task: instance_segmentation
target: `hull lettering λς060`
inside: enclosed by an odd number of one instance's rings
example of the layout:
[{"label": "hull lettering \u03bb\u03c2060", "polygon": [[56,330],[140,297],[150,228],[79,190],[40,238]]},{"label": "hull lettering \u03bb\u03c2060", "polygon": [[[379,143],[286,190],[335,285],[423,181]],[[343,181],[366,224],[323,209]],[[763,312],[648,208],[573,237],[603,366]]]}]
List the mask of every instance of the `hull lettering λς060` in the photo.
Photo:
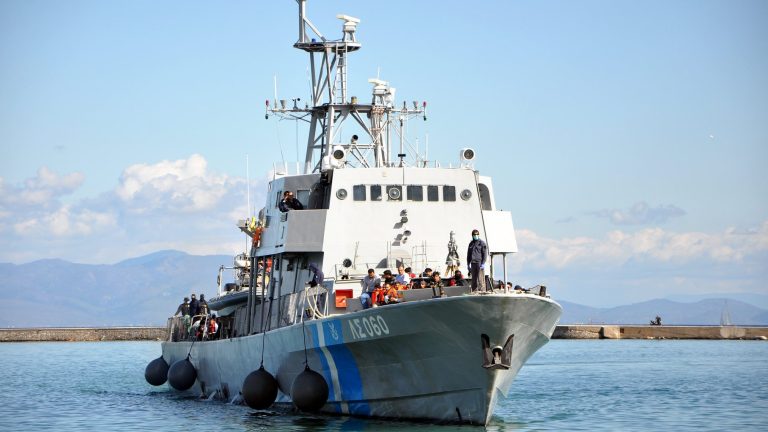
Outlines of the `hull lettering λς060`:
[{"label": "hull lettering \u03bb\u03c2060", "polygon": [[385,320],[381,315],[352,319],[348,321],[351,336],[353,340],[363,339],[377,337],[384,335],[388,335],[390,332],[389,328]]}]

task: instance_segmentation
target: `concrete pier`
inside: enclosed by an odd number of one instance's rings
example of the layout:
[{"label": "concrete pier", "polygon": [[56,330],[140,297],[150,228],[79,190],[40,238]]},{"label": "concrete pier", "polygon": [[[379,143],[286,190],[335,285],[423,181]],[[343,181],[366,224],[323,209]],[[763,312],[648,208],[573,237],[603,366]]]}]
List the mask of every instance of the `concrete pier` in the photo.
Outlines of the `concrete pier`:
[{"label": "concrete pier", "polygon": [[158,341],[167,339],[167,327],[102,327],[100,328],[9,328],[0,329],[0,342],[28,342],[51,341],[73,342],[94,341],[134,341],[141,340]]},{"label": "concrete pier", "polygon": [[[551,339],[701,339],[716,340],[729,339],[768,340],[768,327],[714,326],[659,326],[637,325],[558,325]],[[167,327],[102,327],[100,328],[24,328],[0,329],[0,342],[29,342],[52,341],[72,342],[93,341],[135,341],[140,340],[159,341],[167,339]]]},{"label": "concrete pier", "polygon": [[737,339],[768,340],[768,327],[716,326],[669,326],[631,325],[558,325],[551,339],[706,339],[710,340]]}]

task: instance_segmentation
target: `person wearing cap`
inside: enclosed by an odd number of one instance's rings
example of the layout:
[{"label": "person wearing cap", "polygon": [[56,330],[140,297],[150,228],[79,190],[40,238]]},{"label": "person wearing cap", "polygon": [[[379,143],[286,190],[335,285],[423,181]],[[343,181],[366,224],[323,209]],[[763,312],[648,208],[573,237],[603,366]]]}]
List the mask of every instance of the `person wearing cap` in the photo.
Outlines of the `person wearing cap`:
[{"label": "person wearing cap", "polygon": [[207,302],[205,299],[204,294],[200,294],[199,305],[199,313],[202,315],[208,315],[209,313],[209,307]]},{"label": "person wearing cap", "polygon": [[181,314],[181,321],[179,327],[178,327],[174,336],[174,340],[179,340],[186,339],[187,335],[187,330],[189,326],[190,320],[190,305],[188,296],[183,298],[183,303],[179,305],[176,312],[174,316]]},{"label": "person wearing cap", "polygon": [[197,299],[196,300],[196,296],[193,292],[193,294],[191,294],[190,307],[190,314],[191,316],[195,316],[199,314],[200,310],[199,303]]},{"label": "person wearing cap", "polygon": [[324,274],[320,268],[314,263],[309,263],[309,270],[312,275],[312,279],[308,282],[311,287],[315,287],[323,284],[324,278]]},{"label": "person wearing cap", "polygon": [[469,271],[471,275],[471,287],[472,291],[478,290],[479,285],[478,281],[483,279],[483,272],[488,252],[487,244],[481,239],[480,240],[479,230],[475,229],[472,232],[472,241],[469,243],[467,255],[467,263]]},{"label": "person wearing cap", "polygon": [[177,310],[174,315],[175,316],[181,314],[181,316],[188,316],[190,313],[190,308],[189,299],[188,297],[184,297],[183,302],[178,306]]}]

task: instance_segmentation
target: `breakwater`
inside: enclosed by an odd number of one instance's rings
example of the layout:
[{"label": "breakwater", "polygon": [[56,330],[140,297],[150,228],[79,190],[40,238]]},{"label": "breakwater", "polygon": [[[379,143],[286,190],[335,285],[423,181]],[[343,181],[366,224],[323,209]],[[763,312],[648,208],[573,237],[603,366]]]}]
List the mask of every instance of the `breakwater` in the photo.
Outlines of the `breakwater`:
[{"label": "breakwater", "polygon": [[[637,325],[558,325],[551,339],[708,339],[712,340],[727,339],[755,339],[768,340],[768,327],[714,326],[659,326]],[[11,328],[0,329],[0,342],[28,342],[51,341],[73,342],[94,341],[125,341],[146,340],[159,341],[167,339],[167,327],[99,327],[97,328]]]},{"label": "breakwater", "polygon": [[764,340],[768,339],[768,327],[716,326],[675,326],[625,325],[558,325],[551,339],[708,339],[712,340],[729,339],[757,339]]},{"label": "breakwater", "polygon": [[28,342],[51,341],[74,342],[97,341],[114,341],[163,340],[167,338],[167,327],[109,327],[77,328],[8,328],[0,329],[0,342]]}]

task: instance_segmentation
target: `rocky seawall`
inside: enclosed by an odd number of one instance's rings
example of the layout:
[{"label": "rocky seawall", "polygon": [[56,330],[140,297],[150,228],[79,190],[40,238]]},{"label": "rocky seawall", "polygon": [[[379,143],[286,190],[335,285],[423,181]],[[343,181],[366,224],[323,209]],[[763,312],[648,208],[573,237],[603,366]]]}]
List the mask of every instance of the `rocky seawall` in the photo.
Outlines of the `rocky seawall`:
[{"label": "rocky seawall", "polygon": [[154,341],[165,340],[167,335],[167,327],[98,327],[94,328],[10,328],[0,329],[0,342],[28,342],[51,341],[73,342],[96,341],[137,341],[141,340]]},{"label": "rocky seawall", "polygon": [[[768,340],[768,327],[714,326],[652,326],[630,325],[558,325],[551,339],[697,339],[720,340],[725,339]],[[0,329],[0,342],[30,342],[53,341],[72,342],[95,341],[161,341],[167,339],[167,327],[98,327],[96,328],[11,328]]]},{"label": "rocky seawall", "polygon": [[657,326],[643,325],[558,325],[551,339],[706,339],[710,340],[735,339],[768,340],[768,327],[716,326],[667,326],[661,325]]}]

